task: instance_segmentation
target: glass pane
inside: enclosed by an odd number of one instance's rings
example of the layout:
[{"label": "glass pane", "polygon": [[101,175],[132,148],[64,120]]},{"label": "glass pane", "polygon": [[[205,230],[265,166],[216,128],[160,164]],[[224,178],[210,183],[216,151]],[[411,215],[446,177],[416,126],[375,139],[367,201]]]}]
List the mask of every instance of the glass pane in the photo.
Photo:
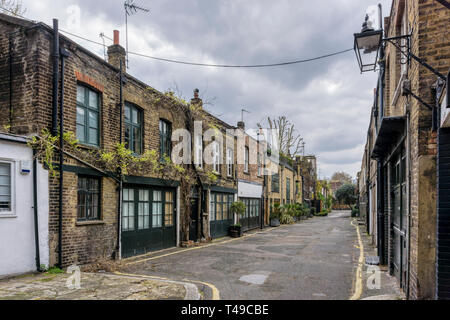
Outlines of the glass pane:
[{"label": "glass pane", "polygon": [[84,125],[85,123],[85,109],[79,106],[77,106],[77,114],[76,123]]},{"label": "glass pane", "polygon": [[143,189],[139,190],[139,201],[149,201],[149,190],[146,190]]},{"label": "glass pane", "polygon": [[95,128],[98,129],[98,113],[96,112],[89,111],[89,125],[91,128]]},{"label": "glass pane", "polygon": [[161,191],[153,191],[153,201],[161,201]]},{"label": "glass pane", "polygon": [[78,219],[85,219],[86,217],[85,213],[85,209],[84,205],[79,205],[78,208]]},{"label": "glass pane", "polygon": [[95,129],[90,128],[89,131],[89,143],[92,144],[97,144],[98,142],[98,131],[99,130]]},{"label": "glass pane", "polygon": [[77,139],[81,142],[85,142],[85,127],[82,125],[77,124],[76,127],[76,133]]},{"label": "glass pane", "polygon": [[129,195],[128,197],[129,191],[129,189],[123,189],[123,200],[125,201],[129,200]]},{"label": "glass pane", "polygon": [[141,141],[140,132],[140,128],[134,127],[133,126],[133,131],[134,145],[132,150],[137,153],[141,153]]},{"label": "glass pane", "polygon": [[125,121],[126,121],[130,122],[131,120],[131,111],[129,106],[127,105],[125,105],[124,111]]},{"label": "glass pane", "polygon": [[125,138],[124,136],[125,145],[129,150],[130,148],[131,132],[131,126],[129,125],[125,125]]},{"label": "glass pane", "polygon": [[133,108],[132,109],[131,111],[132,115],[132,123],[137,124],[138,124],[140,119],[139,118],[139,113],[137,109]]},{"label": "glass pane", "polygon": [[10,185],[10,177],[6,175],[0,175],[0,185]]},{"label": "glass pane", "polygon": [[123,217],[128,217],[129,215],[128,207],[128,203],[124,203],[123,206],[123,211],[122,213]]},{"label": "glass pane", "polygon": [[128,230],[128,219],[127,217],[123,217],[122,222],[122,229],[124,230]]},{"label": "glass pane", "polygon": [[77,102],[84,104],[85,92],[85,88],[81,86],[77,86]]},{"label": "glass pane", "polygon": [[98,109],[98,94],[92,91],[89,91],[89,107],[96,109]]}]

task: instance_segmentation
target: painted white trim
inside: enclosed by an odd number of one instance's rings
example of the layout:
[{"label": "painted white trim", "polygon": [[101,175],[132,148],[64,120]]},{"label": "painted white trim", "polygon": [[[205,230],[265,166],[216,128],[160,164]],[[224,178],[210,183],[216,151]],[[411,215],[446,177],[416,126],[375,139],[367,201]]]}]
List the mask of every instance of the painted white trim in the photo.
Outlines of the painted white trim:
[{"label": "painted white trim", "polygon": [[16,162],[14,159],[4,158],[0,158],[0,162],[2,163],[6,163],[10,164],[10,199],[11,203],[10,205],[11,207],[9,211],[0,211],[0,218],[13,218],[17,217],[16,206],[16,183],[15,185],[16,177],[16,173],[17,175],[16,168],[17,170]]}]

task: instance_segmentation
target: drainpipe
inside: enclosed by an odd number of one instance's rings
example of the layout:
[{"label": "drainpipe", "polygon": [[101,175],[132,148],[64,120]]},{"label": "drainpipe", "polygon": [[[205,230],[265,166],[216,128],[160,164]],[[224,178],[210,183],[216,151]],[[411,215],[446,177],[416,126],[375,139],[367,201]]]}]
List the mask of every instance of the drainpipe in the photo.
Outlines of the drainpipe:
[{"label": "drainpipe", "polygon": [[57,118],[58,108],[57,104],[58,96],[58,86],[59,76],[58,72],[59,64],[59,42],[58,23],[58,19],[53,19],[53,46],[52,50],[53,66],[53,73],[52,108],[52,123],[51,132],[53,136],[57,136]]},{"label": "drainpipe", "polygon": [[9,124],[10,126],[8,131],[11,132],[13,119],[13,108],[12,104],[13,90],[13,68],[12,64],[13,60],[13,56],[12,52],[13,48],[13,44],[12,35],[10,35],[9,42],[9,110]]},{"label": "drainpipe", "polygon": [[58,246],[59,250],[58,261],[59,267],[62,268],[62,240],[63,230],[62,226],[63,222],[63,173],[64,151],[64,139],[63,135],[64,131],[64,79],[65,63],[65,59],[69,57],[70,53],[63,48],[60,49],[61,63],[61,77],[60,100],[59,139],[60,148],[59,149],[59,176],[60,174],[59,183],[59,229]]},{"label": "drainpipe", "polygon": [[[121,259],[121,226],[122,204],[122,200],[123,202],[122,195],[123,186],[122,173],[119,167],[119,185],[118,190],[119,194],[118,199],[118,210],[117,233],[117,239],[116,254],[116,258]],[[123,132],[123,84],[122,59],[120,59],[119,74],[119,85],[120,89],[119,98],[119,118],[120,116],[119,123],[120,128],[119,131],[119,143],[122,143],[123,139],[123,135],[122,130]]]},{"label": "drainpipe", "polygon": [[35,242],[35,252],[36,268],[38,272],[41,272],[40,259],[39,235],[38,215],[37,192],[37,166],[36,151],[37,150],[33,149],[33,198],[34,220]]}]

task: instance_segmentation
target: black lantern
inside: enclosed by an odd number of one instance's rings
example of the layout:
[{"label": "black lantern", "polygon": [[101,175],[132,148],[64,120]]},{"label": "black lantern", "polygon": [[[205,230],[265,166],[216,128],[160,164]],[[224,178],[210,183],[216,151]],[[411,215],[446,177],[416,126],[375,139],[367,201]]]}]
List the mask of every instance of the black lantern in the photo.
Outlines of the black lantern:
[{"label": "black lantern", "polygon": [[361,72],[375,71],[377,63],[378,58],[379,50],[382,40],[382,29],[376,31],[372,28],[372,24],[369,20],[369,16],[366,14],[365,21],[363,24],[361,33],[354,34],[354,48],[357,58]]}]

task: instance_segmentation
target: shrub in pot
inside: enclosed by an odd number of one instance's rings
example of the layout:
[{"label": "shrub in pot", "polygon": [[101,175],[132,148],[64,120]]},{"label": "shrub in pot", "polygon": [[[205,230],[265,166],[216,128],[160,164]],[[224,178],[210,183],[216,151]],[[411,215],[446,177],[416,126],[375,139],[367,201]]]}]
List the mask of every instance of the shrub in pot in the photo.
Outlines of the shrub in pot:
[{"label": "shrub in pot", "polygon": [[238,223],[229,227],[229,235],[234,238],[241,237],[242,235],[242,228],[241,224]]}]

